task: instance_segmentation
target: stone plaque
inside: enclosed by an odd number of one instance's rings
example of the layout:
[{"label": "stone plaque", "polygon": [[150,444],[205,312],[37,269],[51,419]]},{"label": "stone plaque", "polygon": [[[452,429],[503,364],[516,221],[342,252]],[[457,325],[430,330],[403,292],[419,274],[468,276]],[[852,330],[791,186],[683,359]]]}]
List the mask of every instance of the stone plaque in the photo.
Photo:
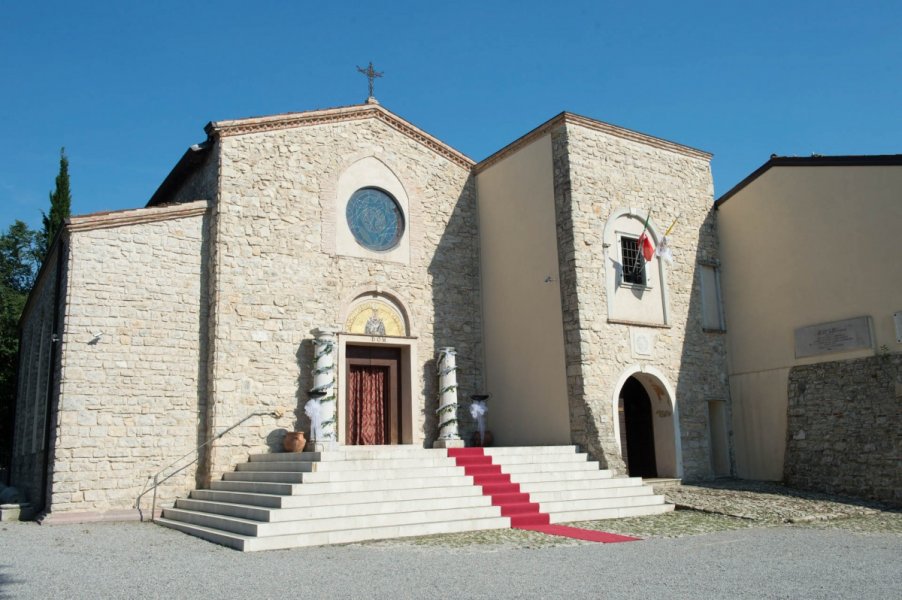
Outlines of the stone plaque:
[{"label": "stone plaque", "polygon": [[902,343],[902,310],[893,314],[894,320],[895,328],[897,339],[897,343]]},{"label": "stone plaque", "polygon": [[635,358],[649,358],[653,356],[655,337],[654,333],[646,330],[635,328],[631,328],[631,345],[632,353]]},{"label": "stone plaque", "polygon": [[873,347],[871,331],[870,317],[865,316],[856,318],[803,327],[795,330],[795,358],[803,358],[823,354],[850,351],[862,349],[869,349]]}]

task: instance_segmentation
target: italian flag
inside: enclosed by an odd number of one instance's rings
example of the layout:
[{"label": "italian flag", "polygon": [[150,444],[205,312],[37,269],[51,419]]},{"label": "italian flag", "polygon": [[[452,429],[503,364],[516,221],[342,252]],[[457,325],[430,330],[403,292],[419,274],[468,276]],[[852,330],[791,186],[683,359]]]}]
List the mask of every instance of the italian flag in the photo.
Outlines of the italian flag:
[{"label": "italian flag", "polygon": [[650,218],[650,211],[644,225],[643,230],[638,240],[639,248],[646,262],[651,261],[655,254],[655,249],[653,244],[648,235],[647,229]]}]

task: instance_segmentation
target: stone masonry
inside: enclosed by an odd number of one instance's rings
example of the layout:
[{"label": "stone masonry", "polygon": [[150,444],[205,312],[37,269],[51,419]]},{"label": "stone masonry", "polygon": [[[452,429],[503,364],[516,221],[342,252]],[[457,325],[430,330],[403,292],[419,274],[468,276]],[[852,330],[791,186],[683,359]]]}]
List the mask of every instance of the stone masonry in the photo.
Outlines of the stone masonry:
[{"label": "stone masonry", "polygon": [[[58,404],[51,430],[51,511],[102,513],[130,508],[151,474],[186,454],[186,467],[158,491],[160,505],[220,476],[252,454],[277,450],[286,429],[309,429],[303,410],[312,384],[312,331],[318,327],[340,326],[350,304],[364,293],[384,293],[397,300],[409,318],[413,349],[413,444],[430,445],[437,435],[436,349],[452,345],[457,351],[459,399],[484,390],[477,203],[474,162],[376,105],[210,123],[206,142],[189,150],[145,209],[73,217],[59,243],[63,253],[61,335],[56,365],[49,354],[56,275],[51,265],[41,275],[22,324],[23,374],[17,415],[14,477],[34,494],[40,482],[46,398]],[[702,331],[698,264],[718,261],[708,154],[571,116],[552,129],[554,187],[572,440],[616,472],[625,470],[614,436],[611,398],[620,375],[637,364],[658,370],[673,386],[679,409],[684,477],[710,477],[707,400],[729,400],[723,335]],[[626,206],[643,213],[652,208],[658,225],[681,218],[671,238],[676,261],[669,269],[669,323],[656,327],[652,356],[638,360],[630,356],[630,324],[608,322],[602,233],[609,216]],[[334,233],[344,222],[337,191],[342,175],[360,160],[377,161],[397,177],[409,203],[405,223],[409,254],[384,260],[344,255]],[[194,448],[226,430],[230,430],[200,454]],[[460,410],[462,435],[473,429],[465,410]],[[59,387],[44,395],[55,367]]]},{"label": "stone masonry", "polygon": [[[220,190],[214,221],[216,252],[214,257],[210,427],[217,431],[232,424],[259,407],[287,406],[294,410],[280,421],[252,420],[217,442],[213,451],[211,478],[245,460],[249,452],[267,452],[280,443],[282,429],[308,426],[302,409],[311,385],[312,329],[340,323],[344,308],[362,291],[392,290],[410,316],[420,364],[415,364],[414,415],[414,443],[430,443],[435,438],[436,378],[434,359],[437,348],[453,345],[458,350],[460,396],[464,398],[482,389],[481,334],[475,188],[470,170],[375,118],[235,134],[225,127],[219,134]],[[411,201],[407,225],[411,248],[409,265],[343,256],[324,246],[323,228],[336,228],[335,193],[336,183],[351,159],[373,156],[389,167],[403,184]]]},{"label": "stone masonry", "polygon": [[[100,512],[131,507],[150,474],[198,446],[206,408],[203,369],[205,311],[203,277],[206,201],[167,208],[155,208],[73,218],[68,227],[69,255],[61,356],[62,375],[52,471],[51,512],[83,511]],[[162,503],[195,486],[195,463],[158,489]]]},{"label": "stone masonry", "polygon": [[25,493],[27,500],[36,505],[43,504],[44,496],[42,467],[45,461],[46,431],[49,403],[59,383],[55,346],[52,341],[55,311],[54,302],[57,292],[58,261],[60,252],[66,253],[61,244],[56,244],[49,254],[24,311],[20,336],[22,352],[19,357],[19,370],[11,481]]},{"label": "stone masonry", "polygon": [[843,493],[902,505],[902,438],[899,434],[899,424],[902,419],[902,354],[885,354],[867,358],[820,363],[792,368],[789,376],[787,444],[785,463],[785,477],[788,484],[804,488],[831,493]]},{"label": "stone masonry", "polygon": [[[708,433],[707,400],[729,400],[724,335],[702,331],[699,263],[716,263],[718,257],[712,182],[708,155],[663,141],[661,147],[613,135],[587,125],[565,122],[552,133],[560,269],[572,438],[610,468],[622,473],[625,468],[614,438],[611,398],[619,377],[627,367],[637,363],[658,368],[676,388],[685,479],[712,477]],[[655,340],[652,357],[640,360],[631,357],[629,325],[608,322],[604,279],[606,272],[602,235],[605,223],[615,209],[629,207],[643,216],[651,209],[653,218],[663,229],[680,217],[670,238],[675,260],[668,268],[669,325],[654,328]]]}]

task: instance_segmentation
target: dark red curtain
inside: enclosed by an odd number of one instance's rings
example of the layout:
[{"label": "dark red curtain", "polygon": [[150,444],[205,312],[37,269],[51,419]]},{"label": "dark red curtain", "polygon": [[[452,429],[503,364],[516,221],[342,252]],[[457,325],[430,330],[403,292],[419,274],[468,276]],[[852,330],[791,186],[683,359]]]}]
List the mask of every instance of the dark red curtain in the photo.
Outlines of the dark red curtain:
[{"label": "dark red curtain", "polygon": [[387,367],[362,366],[352,365],[350,369],[348,387],[348,405],[349,443],[355,445],[374,445],[386,443],[385,429],[385,398],[388,373]]}]

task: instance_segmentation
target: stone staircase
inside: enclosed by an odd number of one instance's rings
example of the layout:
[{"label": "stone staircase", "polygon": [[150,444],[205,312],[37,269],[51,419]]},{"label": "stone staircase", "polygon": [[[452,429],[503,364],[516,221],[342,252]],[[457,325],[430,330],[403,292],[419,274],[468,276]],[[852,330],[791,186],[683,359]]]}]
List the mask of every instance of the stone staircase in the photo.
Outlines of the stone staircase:
[{"label": "stone staircase", "polygon": [[[189,498],[178,499],[173,508],[165,509],[157,523],[243,551],[265,550],[510,527],[511,521],[465,470],[443,449],[427,449],[408,446],[348,446],[334,451],[251,455],[250,460],[212,484],[212,489],[192,491]],[[674,509],[639,478],[616,478],[570,446],[487,448],[484,452],[548,515],[552,523],[656,514]]]}]

